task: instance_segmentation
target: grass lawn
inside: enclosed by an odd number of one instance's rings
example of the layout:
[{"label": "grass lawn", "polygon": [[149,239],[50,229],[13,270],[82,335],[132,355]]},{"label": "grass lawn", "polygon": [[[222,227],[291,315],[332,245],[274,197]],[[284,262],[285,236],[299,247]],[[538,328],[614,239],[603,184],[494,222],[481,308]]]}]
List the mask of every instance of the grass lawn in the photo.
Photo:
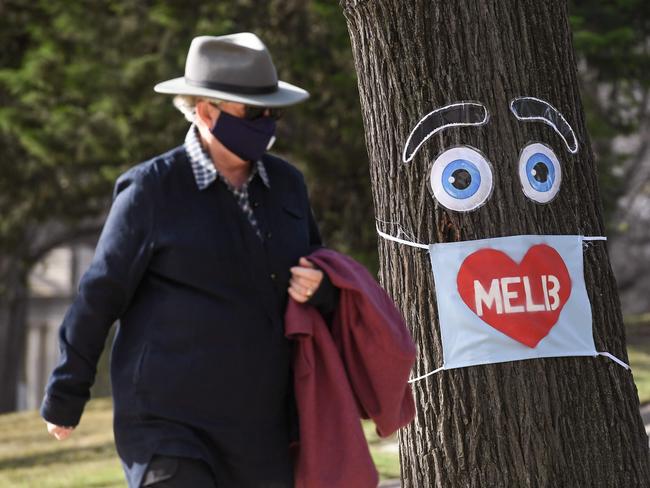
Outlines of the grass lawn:
[{"label": "grass lawn", "polygon": [[637,387],[640,400],[642,404],[650,402],[650,321],[646,316],[641,320],[634,320],[630,318],[626,327],[626,340],[628,347],[628,355],[635,383]]},{"label": "grass lawn", "polygon": [[[36,411],[23,412],[0,415],[0,487],[73,488],[126,487],[123,472],[114,447],[112,428],[112,406],[110,398],[105,397],[91,400],[87,405],[81,422],[71,437],[60,442],[47,434],[45,424]],[[374,426],[367,422],[364,426],[377,467],[383,479],[399,477],[399,465],[395,439],[381,440],[374,433]]]},{"label": "grass lawn", "polygon": [[[112,407],[110,398],[102,397],[90,401],[87,405],[81,422],[72,436],[65,441],[59,442],[47,434],[45,425],[37,411],[22,412],[0,415],[0,487],[75,488],[126,487],[121,466],[115,451],[112,432]],[[631,320],[626,328],[629,357],[641,403],[650,403],[650,320],[635,321]],[[374,433],[374,423],[364,422],[364,428],[374,460],[382,479],[399,478],[399,462],[395,438],[381,439]]]},{"label": "grass lawn", "polygon": [[113,445],[112,422],[112,407],[110,398],[100,398],[88,402],[81,422],[74,433],[69,439],[59,442],[48,434],[44,422],[36,411],[31,411],[0,415],[0,487],[58,487],[62,488],[101,487],[126,487],[121,466]]}]

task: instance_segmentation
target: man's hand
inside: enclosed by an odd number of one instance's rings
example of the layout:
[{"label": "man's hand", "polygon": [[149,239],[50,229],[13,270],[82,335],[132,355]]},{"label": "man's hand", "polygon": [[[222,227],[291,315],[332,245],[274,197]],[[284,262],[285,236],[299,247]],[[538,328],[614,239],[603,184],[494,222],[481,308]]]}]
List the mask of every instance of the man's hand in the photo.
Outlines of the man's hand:
[{"label": "man's hand", "polygon": [[58,440],[63,440],[70,436],[75,427],[64,427],[56,425],[46,421],[48,433],[54,436]]},{"label": "man's hand", "polygon": [[315,265],[302,256],[299,261],[299,266],[295,266],[290,268],[292,276],[290,280],[290,286],[288,290],[289,295],[295,300],[300,303],[306,302],[316,291],[320,285],[323,278],[323,271],[316,269]]}]

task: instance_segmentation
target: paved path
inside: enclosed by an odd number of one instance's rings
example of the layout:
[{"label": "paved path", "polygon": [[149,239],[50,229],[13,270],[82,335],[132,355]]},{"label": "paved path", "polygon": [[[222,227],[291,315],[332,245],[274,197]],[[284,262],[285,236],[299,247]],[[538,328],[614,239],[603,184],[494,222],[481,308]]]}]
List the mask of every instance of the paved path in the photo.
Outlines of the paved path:
[{"label": "paved path", "polygon": [[400,480],[388,480],[384,481],[379,484],[379,488],[399,488],[401,487],[400,482]]}]

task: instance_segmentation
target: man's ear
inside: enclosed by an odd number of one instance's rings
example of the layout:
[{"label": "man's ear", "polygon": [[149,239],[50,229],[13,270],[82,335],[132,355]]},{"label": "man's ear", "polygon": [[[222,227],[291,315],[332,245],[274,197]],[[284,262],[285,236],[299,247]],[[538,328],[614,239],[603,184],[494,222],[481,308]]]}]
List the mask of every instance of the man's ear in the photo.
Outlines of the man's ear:
[{"label": "man's ear", "polygon": [[201,121],[203,125],[209,129],[213,127],[218,117],[219,111],[211,104],[207,101],[203,100],[199,100],[196,104],[196,114],[197,118]]}]

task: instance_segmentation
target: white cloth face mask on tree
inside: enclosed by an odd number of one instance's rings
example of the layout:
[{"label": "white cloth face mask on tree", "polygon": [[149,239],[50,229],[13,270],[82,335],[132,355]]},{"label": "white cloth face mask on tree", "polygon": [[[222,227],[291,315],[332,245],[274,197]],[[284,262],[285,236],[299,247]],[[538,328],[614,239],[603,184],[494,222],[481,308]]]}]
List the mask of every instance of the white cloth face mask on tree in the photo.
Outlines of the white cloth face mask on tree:
[{"label": "white cloth face mask on tree", "polygon": [[405,244],[429,250],[434,279],[443,356],[442,367],[410,381],[415,381],[442,370],[476,365],[546,357],[604,355],[629,369],[625,363],[606,352],[596,351],[593,336],[591,307],[584,280],[583,265],[583,240],[604,240],[604,237],[586,237],[575,235],[525,235],[425,245],[394,237],[377,230],[382,237]]}]

